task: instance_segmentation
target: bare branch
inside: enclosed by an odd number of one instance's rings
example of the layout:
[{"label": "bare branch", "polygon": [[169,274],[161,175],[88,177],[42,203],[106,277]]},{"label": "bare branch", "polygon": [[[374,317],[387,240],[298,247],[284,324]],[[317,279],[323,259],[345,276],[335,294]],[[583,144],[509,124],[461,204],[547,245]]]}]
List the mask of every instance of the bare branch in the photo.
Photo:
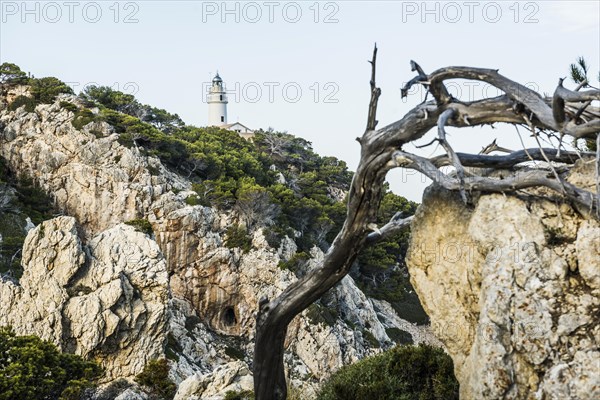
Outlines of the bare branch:
[{"label": "bare branch", "polygon": [[402,218],[402,213],[400,212],[394,215],[387,224],[382,227],[376,231],[372,232],[368,234],[366,244],[373,244],[379,241],[385,240],[398,233],[411,224],[413,219],[413,216]]},{"label": "bare branch", "polygon": [[445,149],[448,156],[456,170],[456,174],[461,185],[459,190],[462,199],[465,204],[468,203],[468,199],[466,193],[464,189],[464,181],[465,175],[464,168],[456,154],[448,142],[446,138],[445,125],[449,119],[455,115],[455,111],[452,109],[446,109],[440,116],[438,120],[438,133],[439,141],[443,148]]},{"label": "bare branch", "polygon": [[[435,100],[421,103],[395,122],[377,130],[376,110],[381,91],[376,85],[375,75],[377,50],[375,46],[371,63],[371,97],[366,131],[359,141],[361,145],[361,158],[349,190],[346,219],[342,228],[324,256],[322,263],[284,290],[282,294],[273,300],[261,299],[257,317],[254,359],[255,396],[257,400],[284,400],[287,394],[283,362],[283,347],[288,325],[294,317],[328,291],[347,274],[360,251],[365,245],[387,237],[410,223],[410,218],[395,217],[380,229],[374,223],[384,190],[385,177],[388,171],[396,167],[412,168],[421,172],[449,190],[459,191],[466,202],[466,190],[489,192],[509,192],[538,186],[550,188],[585,210],[591,210],[599,218],[600,203],[596,194],[578,188],[563,179],[551,163],[558,162],[573,165],[576,153],[542,148],[539,133],[566,135],[589,138],[600,133],[600,109],[591,106],[583,107],[581,103],[597,98],[595,91],[573,92],[559,88],[555,90],[557,119],[553,107],[554,98],[543,97],[538,93],[499,74],[497,70],[462,67],[451,67],[440,69],[427,76],[417,63],[411,62],[412,69],[419,74],[403,87],[403,97],[413,84],[420,83],[428,87]],[[471,127],[497,123],[522,125],[526,121],[538,143],[539,149],[525,149],[500,156],[484,154],[472,155],[455,152],[446,139],[446,127]],[[462,102],[450,97],[443,82],[449,79],[469,79],[488,83],[505,92],[502,96],[469,102]],[[430,160],[402,151],[402,146],[422,137],[437,125],[438,129],[438,140],[445,148],[447,155]],[[464,166],[516,169],[511,176],[501,179],[474,175],[465,177]],[[544,160],[554,175],[546,169],[515,168],[520,162]],[[450,163],[456,167],[456,177],[442,174],[437,167]],[[509,151],[494,144],[487,151]],[[600,187],[600,163],[597,167],[597,187]]]},{"label": "bare branch", "polygon": [[[547,148],[542,149],[538,148],[531,148],[512,152],[507,155],[499,155],[473,154],[457,152],[457,156],[464,167],[504,169],[511,168],[520,163],[531,161],[546,161],[546,159],[555,162],[569,164],[573,164],[580,158],[580,154],[576,152],[561,152],[559,156],[555,149]],[[438,168],[452,163],[447,156],[438,156],[429,160]],[[594,153],[582,153],[581,156],[593,158]],[[546,158],[542,153],[542,150],[546,154]]]},{"label": "bare branch", "polygon": [[562,88],[563,79],[561,78],[553,96],[552,108],[554,120],[558,126],[562,126],[566,119],[565,114],[565,103],[564,98],[560,97],[559,88]]},{"label": "bare branch", "polygon": [[[568,199],[587,209],[598,218],[598,195],[578,188],[567,182],[559,182],[548,177],[549,171],[543,170],[531,170],[527,171],[520,171],[511,177],[499,179],[477,176],[465,178],[464,187],[469,190],[473,190],[485,192],[507,192],[539,186],[546,187],[563,194]],[[425,158],[401,151],[394,152],[394,158],[398,167],[409,168],[417,170],[445,188],[454,191],[459,190],[462,186],[458,179],[450,177],[440,172],[435,165]]]},{"label": "bare branch", "polygon": [[486,146],[481,150],[479,154],[488,154],[497,151],[508,153],[512,153],[513,151],[509,149],[502,147],[497,144],[496,139],[494,139],[494,141],[490,144]]},{"label": "bare branch", "polygon": [[411,71],[417,71],[418,75],[405,84],[405,85],[401,90],[401,94],[402,98],[406,97],[410,88],[417,83],[421,83],[424,85],[429,87],[429,90],[435,99],[438,105],[450,103],[452,101],[452,97],[449,93],[443,82],[438,82],[432,83],[418,63],[412,60],[410,61]]},{"label": "bare branch", "polygon": [[369,63],[371,64],[372,68],[370,84],[371,90],[371,97],[369,106],[367,128],[366,126],[366,131],[370,131],[375,129],[378,122],[376,119],[377,108],[379,96],[381,95],[381,89],[376,86],[376,64],[377,50],[377,46],[375,43],[372,59]]},{"label": "bare branch", "polygon": [[566,102],[583,102],[587,101],[600,100],[600,90],[594,89],[595,90],[579,91],[572,91],[563,87],[561,79],[559,84],[555,91],[555,95],[556,94]]},{"label": "bare branch", "polygon": [[592,104],[592,100],[588,100],[579,108],[573,117],[573,120],[576,122],[581,116],[586,109]]}]

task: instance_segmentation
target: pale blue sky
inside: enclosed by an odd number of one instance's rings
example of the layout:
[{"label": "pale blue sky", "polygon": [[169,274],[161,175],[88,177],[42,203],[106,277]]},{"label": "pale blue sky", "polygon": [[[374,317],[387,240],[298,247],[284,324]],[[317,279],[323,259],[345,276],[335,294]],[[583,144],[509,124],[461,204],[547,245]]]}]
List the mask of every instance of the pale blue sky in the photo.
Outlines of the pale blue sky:
[{"label": "pale blue sky", "polygon": [[[509,77],[548,93],[553,91],[558,78],[568,75],[568,65],[581,55],[585,55],[595,77],[600,67],[600,10],[598,1],[476,2],[427,2],[393,2],[389,1],[287,2],[136,1],[65,2],[34,2],[0,1],[0,62],[13,62],[38,76],[55,76],[79,88],[90,83],[107,85],[136,95],[140,101],[178,113],[187,123],[202,126],[207,122],[207,107],[202,89],[217,69],[230,90],[229,123],[238,120],[252,128],[272,127],[306,138],[320,154],[342,158],[355,170],[360,149],[354,138],[363,134],[369,97],[369,63],[373,42],[379,44],[378,84],[382,89],[378,118],[381,127],[398,119],[422,98],[420,92],[402,102],[399,88],[412,76],[408,60],[415,59],[427,72],[450,64],[496,68]],[[520,147],[514,128],[474,129],[456,131],[449,139],[461,151],[477,151],[496,136],[505,147]],[[425,184],[424,180],[396,171],[389,178],[395,192],[418,202]],[[455,90],[461,90],[462,98],[472,97],[467,86],[457,83]],[[481,85],[471,90],[479,98],[485,89]],[[419,153],[432,154],[433,148]]]}]

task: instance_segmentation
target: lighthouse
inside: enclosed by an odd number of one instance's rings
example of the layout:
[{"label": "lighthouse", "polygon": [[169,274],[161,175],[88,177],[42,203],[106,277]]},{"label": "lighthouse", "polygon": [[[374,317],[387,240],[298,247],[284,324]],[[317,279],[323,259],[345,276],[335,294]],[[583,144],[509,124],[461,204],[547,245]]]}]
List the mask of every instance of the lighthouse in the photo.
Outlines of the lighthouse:
[{"label": "lighthouse", "polygon": [[227,104],[228,102],[222,80],[217,71],[217,73],[212,81],[212,84],[207,95],[207,100],[209,112],[208,117],[208,126],[222,126],[227,125]]}]

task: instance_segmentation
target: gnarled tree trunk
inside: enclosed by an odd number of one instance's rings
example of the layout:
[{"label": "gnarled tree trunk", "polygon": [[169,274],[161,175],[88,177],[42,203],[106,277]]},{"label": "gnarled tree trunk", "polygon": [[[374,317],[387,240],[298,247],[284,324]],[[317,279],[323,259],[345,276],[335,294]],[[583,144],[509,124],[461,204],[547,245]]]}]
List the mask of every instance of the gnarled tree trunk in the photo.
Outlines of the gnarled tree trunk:
[{"label": "gnarled tree trunk", "polygon": [[[585,210],[598,218],[600,204],[598,195],[584,190],[566,182],[553,166],[554,161],[571,164],[579,157],[598,157],[590,153],[577,153],[542,147],[515,151],[503,156],[485,154],[473,155],[455,152],[446,139],[445,126],[466,127],[496,123],[506,123],[526,126],[536,137],[554,132],[578,138],[593,138],[600,132],[600,109],[590,106],[591,101],[600,99],[600,90],[572,91],[564,88],[561,80],[552,98],[545,98],[532,90],[501,75],[496,70],[461,67],[442,68],[427,76],[417,63],[411,62],[412,70],[418,73],[403,89],[404,97],[412,85],[424,84],[435,99],[414,108],[398,121],[376,131],[376,113],[380,90],[375,83],[377,47],[372,57],[371,89],[367,127],[363,137],[357,139],[361,145],[361,159],[350,188],[346,221],[325,256],[322,264],[290,286],[274,300],[260,299],[257,317],[253,370],[256,400],[285,400],[287,392],[283,361],[284,345],[288,325],[292,319],[329,290],[349,273],[350,268],[363,246],[392,235],[400,229],[410,224],[411,218],[402,219],[397,216],[380,229],[374,227],[387,172],[393,168],[400,167],[418,170],[447,189],[460,191],[464,201],[469,202],[471,191],[504,192],[535,186],[545,186],[561,194],[565,200],[578,204],[580,209]],[[497,97],[468,102],[453,98],[448,92],[444,84],[447,79],[466,79],[486,82],[502,90],[505,94]],[[437,125],[439,136],[430,143],[439,142],[446,151],[446,156],[427,159],[403,151],[402,146],[421,137]],[[514,176],[502,179],[466,174],[464,167],[513,168]],[[532,160],[547,162],[547,169],[522,169],[518,164]],[[438,169],[445,165],[454,165],[456,174],[444,174]],[[488,151],[501,150],[494,142]]]}]

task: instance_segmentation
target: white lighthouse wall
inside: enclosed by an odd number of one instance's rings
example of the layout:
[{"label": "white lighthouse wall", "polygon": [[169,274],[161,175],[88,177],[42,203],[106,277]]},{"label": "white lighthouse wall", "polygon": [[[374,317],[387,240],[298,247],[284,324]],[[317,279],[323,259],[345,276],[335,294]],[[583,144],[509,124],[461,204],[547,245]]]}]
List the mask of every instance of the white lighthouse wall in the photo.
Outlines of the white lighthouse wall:
[{"label": "white lighthouse wall", "polygon": [[227,102],[228,102],[226,93],[223,87],[220,83],[213,83],[207,95],[208,111],[209,109],[208,120],[208,126],[221,126],[227,124]]},{"label": "white lighthouse wall", "polygon": [[226,103],[219,102],[209,103],[208,109],[209,107],[208,124],[210,126],[221,126],[227,124],[227,114]]}]

